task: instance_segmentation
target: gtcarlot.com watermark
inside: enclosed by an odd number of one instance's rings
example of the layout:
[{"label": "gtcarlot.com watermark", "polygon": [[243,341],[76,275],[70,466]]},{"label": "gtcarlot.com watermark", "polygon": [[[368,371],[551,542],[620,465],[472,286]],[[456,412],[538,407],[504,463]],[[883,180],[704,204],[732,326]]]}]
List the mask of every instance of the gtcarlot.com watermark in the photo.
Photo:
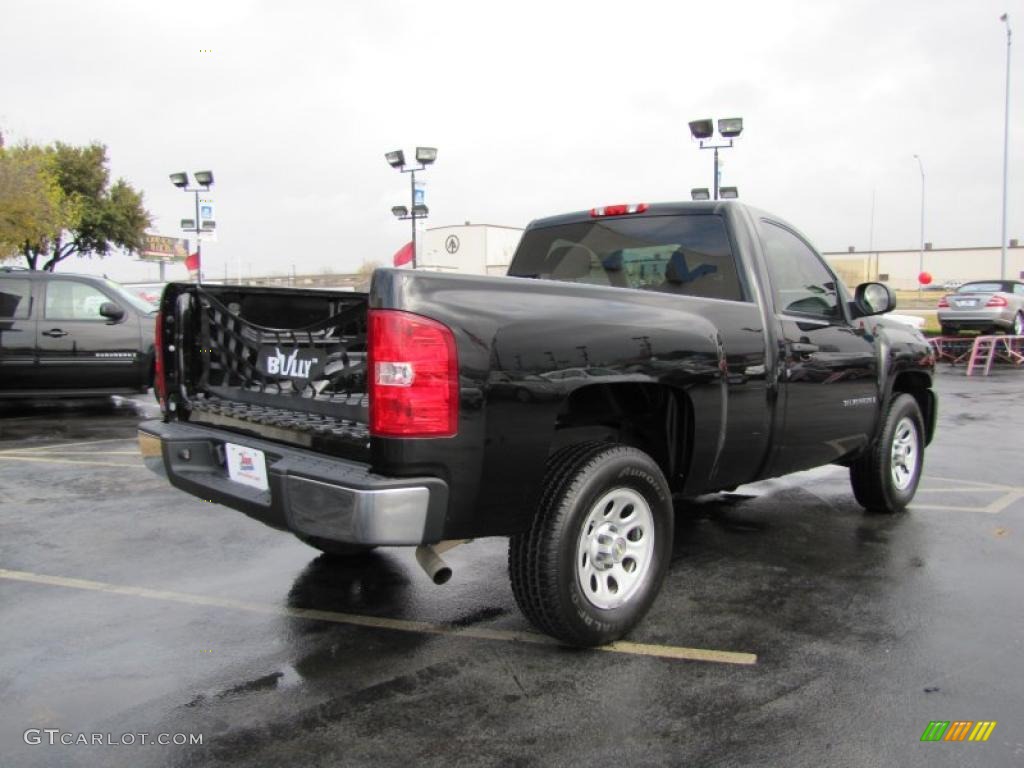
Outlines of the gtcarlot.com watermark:
[{"label": "gtcarlot.com watermark", "polygon": [[70,732],[49,728],[42,729],[32,728],[26,730],[23,735],[24,742],[29,745],[52,745],[123,746],[146,745],[176,746],[203,745],[203,734],[185,733],[150,733],[146,732],[115,734],[109,732],[99,733]]}]

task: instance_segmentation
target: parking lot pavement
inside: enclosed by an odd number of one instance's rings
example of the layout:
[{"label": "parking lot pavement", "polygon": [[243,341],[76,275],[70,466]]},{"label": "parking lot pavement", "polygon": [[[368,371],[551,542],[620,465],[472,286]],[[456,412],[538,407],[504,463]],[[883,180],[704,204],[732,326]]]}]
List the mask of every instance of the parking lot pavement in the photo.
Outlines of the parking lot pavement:
[{"label": "parking lot pavement", "polygon": [[[455,576],[444,588],[431,585],[408,550],[385,549],[343,565],[240,514],[181,494],[141,467],[133,429],[152,400],[0,408],[0,765],[579,765],[617,762],[635,765],[767,766],[876,765],[1004,765],[1024,763],[1024,614],[1021,600],[1024,475],[1019,456],[1024,426],[1024,371],[1001,371],[983,380],[944,368],[938,377],[941,410],[938,437],[927,454],[924,483],[910,512],[896,517],[865,515],[855,504],[843,469],[825,468],[680,505],[674,560],[665,588],[645,622],[613,652],[566,650],[535,634],[518,612],[506,581],[504,540],[481,540],[449,552]],[[997,721],[986,743],[921,743],[922,732],[933,721]],[[142,745],[146,741],[202,736],[202,745]],[[82,735],[135,744],[59,744]]]}]

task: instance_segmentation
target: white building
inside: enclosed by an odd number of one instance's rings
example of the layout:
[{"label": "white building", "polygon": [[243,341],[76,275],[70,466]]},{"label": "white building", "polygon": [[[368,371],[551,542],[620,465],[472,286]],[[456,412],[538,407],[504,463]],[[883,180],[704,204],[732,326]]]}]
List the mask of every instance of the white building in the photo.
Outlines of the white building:
[{"label": "white building", "polygon": [[497,225],[467,224],[428,228],[422,235],[422,242],[418,244],[417,267],[422,270],[468,274],[504,276],[523,232],[521,228]]},{"label": "white building", "polygon": [[[821,254],[850,288],[867,281],[881,281],[898,290],[917,290],[918,284],[919,264],[922,260],[920,250],[858,252],[851,250],[847,252],[834,252]],[[923,271],[932,275],[932,285],[940,286],[951,281],[961,282],[1000,278],[1001,249],[996,247],[932,248],[928,243],[923,254]],[[1024,279],[1024,248],[1015,240],[1011,240],[1006,252],[1006,279]]]}]

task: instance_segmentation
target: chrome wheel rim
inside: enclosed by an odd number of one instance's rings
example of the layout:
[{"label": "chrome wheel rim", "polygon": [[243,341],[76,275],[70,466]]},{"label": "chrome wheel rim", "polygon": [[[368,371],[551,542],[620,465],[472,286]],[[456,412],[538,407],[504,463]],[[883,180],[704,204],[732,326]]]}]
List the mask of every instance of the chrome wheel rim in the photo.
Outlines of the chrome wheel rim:
[{"label": "chrome wheel rim", "polygon": [[1015,316],[1013,330],[1015,335],[1024,335],[1024,314],[1019,313]]},{"label": "chrome wheel rim", "polygon": [[587,601],[597,608],[607,610],[618,608],[631,600],[645,582],[651,567],[654,549],[654,518],[650,506],[641,494],[629,488],[616,488],[602,495],[589,511],[582,526],[576,550],[576,573],[579,586]]},{"label": "chrome wheel rim", "polygon": [[917,430],[913,420],[904,416],[897,424],[892,442],[891,457],[891,474],[894,486],[899,490],[906,490],[915,479],[917,472],[919,449],[919,442]]}]

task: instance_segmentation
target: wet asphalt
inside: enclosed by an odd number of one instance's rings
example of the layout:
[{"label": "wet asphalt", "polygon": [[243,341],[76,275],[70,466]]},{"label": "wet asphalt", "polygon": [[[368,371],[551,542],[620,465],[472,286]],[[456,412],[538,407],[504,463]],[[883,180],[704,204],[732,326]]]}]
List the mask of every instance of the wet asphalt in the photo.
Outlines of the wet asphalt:
[{"label": "wet asphalt", "polygon": [[[737,664],[569,649],[514,639],[531,628],[517,610],[507,581],[504,540],[479,540],[448,553],[455,575],[445,587],[432,586],[407,549],[383,549],[356,563],[341,564],[236,512],[185,496],[143,468],[134,444],[135,424],[155,409],[150,399],[0,406],[0,766],[399,765],[991,766],[1024,764],[1024,462],[1024,371],[997,370],[987,379],[944,367],[937,378],[941,410],[936,440],[927,452],[924,483],[909,513],[893,517],[865,514],[853,501],[845,470],[832,466],[680,505],[673,566],[655,607],[629,640],[658,648],[691,648],[756,654],[756,664]],[[931,720],[998,721],[987,743],[920,742]],[[202,746],[140,744],[141,734],[202,734]],[[131,736],[135,744],[59,744],[95,734],[115,742]],[[354,625],[352,616],[404,621],[389,628]],[[452,635],[457,630],[494,630],[493,639]],[[25,743],[28,729],[39,729],[39,744]]]}]

